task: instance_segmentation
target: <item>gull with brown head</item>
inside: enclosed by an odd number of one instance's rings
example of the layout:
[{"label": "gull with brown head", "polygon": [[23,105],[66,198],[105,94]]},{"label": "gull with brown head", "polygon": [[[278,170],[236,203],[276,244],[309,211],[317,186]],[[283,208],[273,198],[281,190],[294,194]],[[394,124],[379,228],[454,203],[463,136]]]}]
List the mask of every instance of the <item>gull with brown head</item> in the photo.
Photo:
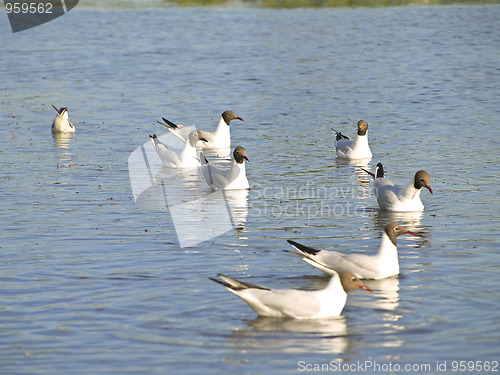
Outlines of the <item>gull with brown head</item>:
[{"label": "gull with brown head", "polygon": [[[215,132],[201,131],[201,136],[208,141],[200,145],[200,148],[209,149],[226,148],[230,148],[231,143],[230,128],[230,124],[232,120],[237,120],[244,121],[231,110],[227,110],[222,113],[216,128]],[[172,133],[184,142],[186,143],[189,132],[193,130],[194,127],[190,127],[183,125],[174,123],[163,117],[163,122],[158,121],[158,123],[166,127]]]},{"label": "gull with brown head", "polygon": [[310,291],[293,289],[271,289],[245,282],[240,281],[224,275],[218,275],[221,280],[213,278],[210,279],[224,286],[228,290],[238,296],[244,301],[260,316],[279,318],[308,319],[317,319],[337,317],[340,315],[346,303],[348,292],[357,289],[362,289],[368,291],[372,291],[369,287],[365,285],[352,273],[348,271],[343,271],[339,273],[334,273],[330,280],[324,289]]},{"label": "gull with brown head", "polygon": [[285,251],[297,255],[302,256],[303,260],[315,267],[330,275],[345,270],[352,272],[358,277],[364,279],[381,279],[399,274],[399,267],[398,254],[396,240],[399,235],[406,234],[417,235],[413,232],[406,230],[396,223],[390,223],[385,226],[378,252],[372,255],[362,254],[357,253],[351,254],[343,254],[339,252],[326,250],[317,250],[288,239],[288,241],[299,253]]},{"label": "gull with brown head", "polygon": [[246,154],[245,148],[239,146],[234,149],[232,159],[229,170],[225,171],[215,167],[210,164],[203,153],[204,152],[200,152],[200,158],[202,166],[201,169],[203,175],[208,185],[213,191],[220,190],[249,189],[249,183],[246,174],[245,160],[247,163],[249,160]]},{"label": "gull with brown head", "polygon": [[373,190],[377,200],[380,209],[395,212],[401,212],[424,211],[424,206],[420,197],[421,189],[426,188],[433,195],[433,191],[430,185],[431,178],[429,173],[424,170],[418,170],[407,184],[403,186],[395,184],[387,178],[386,179],[383,164],[377,163],[375,174],[363,168],[360,168],[369,174],[374,178],[373,183]]},{"label": "gull with brown head", "polygon": [[357,122],[357,137],[353,140],[332,128],[332,130],[336,133],[335,140],[335,144],[337,155],[339,158],[351,160],[364,159],[369,159],[373,157],[368,142],[368,124],[364,119]]}]

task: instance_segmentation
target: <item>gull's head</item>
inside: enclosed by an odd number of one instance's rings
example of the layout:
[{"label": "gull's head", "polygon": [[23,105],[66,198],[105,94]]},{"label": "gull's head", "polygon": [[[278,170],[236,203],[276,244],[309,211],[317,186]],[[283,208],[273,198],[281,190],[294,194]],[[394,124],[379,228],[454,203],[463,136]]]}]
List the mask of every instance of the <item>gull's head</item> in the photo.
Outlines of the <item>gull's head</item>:
[{"label": "gull's head", "polygon": [[245,159],[248,163],[249,159],[248,159],[245,154],[246,152],[245,148],[239,146],[237,147],[236,147],[233,153],[234,159],[238,164],[242,164],[244,161]]},{"label": "gull's head", "polygon": [[357,134],[360,135],[366,135],[368,128],[368,123],[364,120],[359,120],[357,124]]},{"label": "gull's head", "polygon": [[234,112],[230,110],[227,110],[222,113],[222,117],[227,125],[229,126],[231,121],[236,119],[241,121],[245,121],[243,119],[237,116]]},{"label": "gull's head", "polygon": [[424,170],[419,170],[415,175],[414,182],[414,186],[417,190],[423,187],[427,188],[432,195],[434,193],[433,192],[430,186],[430,181],[431,177],[430,177],[429,173]]},{"label": "gull's head", "polygon": [[52,103],[52,106],[57,113],[58,111],[58,116],[60,116],[64,118],[68,119],[68,108],[66,107],[62,107],[59,109],[55,106]]},{"label": "gull's head", "polygon": [[339,274],[340,280],[344,290],[347,293],[352,290],[359,288],[368,291],[372,292],[372,289],[362,283],[360,279],[350,271],[340,271]]},{"label": "gull's head", "polygon": [[196,147],[197,142],[199,141],[208,142],[206,138],[204,138],[199,130],[194,130],[190,132],[188,136],[188,140],[189,142],[192,147]]},{"label": "gull's head", "polygon": [[399,235],[405,234],[416,235],[416,233],[407,230],[400,226],[399,224],[395,223],[389,223],[391,224],[387,224],[384,228],[384,231],[394,245],[396,245],[396,240]]}]

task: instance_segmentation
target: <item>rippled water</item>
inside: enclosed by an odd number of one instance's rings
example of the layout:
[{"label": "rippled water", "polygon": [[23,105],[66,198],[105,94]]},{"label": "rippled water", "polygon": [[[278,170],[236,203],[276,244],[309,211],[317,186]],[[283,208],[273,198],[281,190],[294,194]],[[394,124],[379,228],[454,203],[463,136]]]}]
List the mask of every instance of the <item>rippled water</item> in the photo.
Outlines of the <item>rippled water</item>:
[{"label": "rippled water", "polygon": [[[499,361],[500,317],[498,146],[500,31],[498,6],[479,6],[299,9],[291,10],[178,8],[122,11],[79,7],[54,22],[14,35],[4,22],[1,59],[1,165],[0,372],[5,374],[68,373],[302,373],[306,365],[331,363],[431,364],[434,372],[438,361],[450,370],[453,360]],[[310,322],[258,318],[241,300],[207,279],[221,272],[270,287],[321,288],[329,279],[305,263],[283,252],[289,238],[320,248],[374,252],[384,224],[395,219],[418,231],[418,237],[404,236],[399,241],[401,276],[394,279],[367,282],[375,292],[353,292],[340,319]],[[246,147],[251,192],[217,201],[194,173],[172,175],[152,165],[152,185],[135,197],[129,177],[129,155],[149,141],[148,134],[167,132],[154,122],[161,117],[207,129],[213,128],[224,109],[232,109],[246,121],[232,125],[233,144]],[[373,156],[367,167],[382,161],[390,178],[404,184],[418,168],[430,172],[434,194],[421,193],[426,209],[422,215],[393,215],[377,211],[367,178],[354,166],[335,159],[331,126],[352,136],[358,119],[368,120]],[[223,224],[238,228],[199,242],[199,231],[211,227],[213,219],[182,226],[193,231],[177,238],[175,210],[165,209],[165,196],[172,206],[191,205],[196,197],[216,200],[205,208],[222,207]],[[54,115],[51,105],[67,106],[78,131],[71,137],[53,138],[49,129]],[[185,238],[194,238],[195,246],[180,247]],[[209,155],[215,163],[224,163],[224,157]],[[183,218],[196,219],[195,210]]]}]

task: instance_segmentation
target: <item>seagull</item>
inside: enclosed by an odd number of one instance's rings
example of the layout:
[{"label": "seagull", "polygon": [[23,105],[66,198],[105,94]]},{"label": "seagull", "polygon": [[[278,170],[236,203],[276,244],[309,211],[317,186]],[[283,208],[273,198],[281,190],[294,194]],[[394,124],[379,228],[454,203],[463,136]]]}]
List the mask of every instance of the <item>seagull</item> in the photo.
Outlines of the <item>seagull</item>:
[{"label": "seagull", "polygon": [[324,289],[312,291],[299,290],[295,289],[270,289],[244,282],[239,281],[225,275],[217,274],[223,281],[213,278],[210,279],[222,285],[246,302],[258,315],[263,316],[279,318],[310,319],[317,319],[335,317],[340,315],[345,305],[347,297],[347,292],[357,288],[372,291],[369,287],[365,285],[351,272],[345,271],[339,274],[335,273],[330,280]]},{"label": "seagull", "polygon": [[206,138],[202,137],[200,131],[194,130],[189,133],[187,141],[184,148],[180,149],[169,147],[158,139],[157,135],[155,134],[149,136],[156,152],[162,161],[163,165],[167,167],[182,168],[191,168],[199,166],[199,160],[197,157],[197,152],[196,148],[197,142],[201,141],[206,142]]},{"label": "seagull", "polygon": [[284,251],[297,255],[302,256],[304,261],[330,275],[334,275],[336,272],[347,271],[351,272],[361,279],[381,279],[400,274],[396,241],[397,236],[404,234],[417,235],[413,232],[405,230],[396,223],[390,223],[385,226],[378,252],[374,255],[356,254],[351,254],[345,255],[336,251],[318,250],[308,247],[291,240],[287,240],[299,253]]},{"label": "seagull", "polygon": [[[202,136],[208,141],[202,144],[200,148],[229,148],[231,143],[230,134],[230,122],[236,119],[241,121],[245,121],[236,115],[233,111],[229,110],[223,112],[220,119],[215,132],[201,131]],[[161,118],[165,122],[156,121],[165,127],[185,143],[187,141],[187,137],[192,128],[182,125],[178,125],[163,117]]]},{"label": "seagull", "polygon": [[245,154],[245,148],[239,146],[234,149],[232,162],[229,171],[223,171],[210,165],[203,152],[200,152],[200,158],[202,166],[201,169],[205,179],[210,188],[214,191],[221,189],[221,190],[244,189],[249,189],[249,183],[246,174],[245,164],[244,161],[249,161]]},{"label": "seagull", "polygon": [[412,179],[404,186],[396,185],[384,176],[384,172],[383,165],[379,162],[376,167],[376,172],[373,173],[363,168],[360,168],[374,178],[373,188],[379,207],[383,210],[399,212],[424,211],[424,206],[420,198],[421,188],[424,187],[428,189],[431,194],[433,194],[430,184],[430,174],[424,170],[417,171]]},{"label": "seagull", "polygon": [[68,115],[68,107],[63,107],[59,109],[53,105],[52,106],[58,113],[55,118],[52,125],[52,133],[75,133],[75,128],[71,121],[69,120]]},{"label": "seagull", "polygon": [[368,138],[367,134],[368,128],[368,123],[364,120],[360,120],[357,124],[357,138],[353,141],[347,136],[346,136],[332,128],[332,130],[336,133],[335,144],[336,149],[338,157],[345,159],[355,160],[356,159],[368,159],[372,158],[372,154],[368,142]]},{"label": "seagull", "polygon": [[354,141],[353,141],[347,136],[339,132],[332,128],[336,135],[335,138],[335,147],[337,150],[337,154],[338,158],[354,160],[359,159],[371,159],[372,153],[368,144],[368,123],[364,120],[359,120],[357,124],[358,131],[358,135]]}]

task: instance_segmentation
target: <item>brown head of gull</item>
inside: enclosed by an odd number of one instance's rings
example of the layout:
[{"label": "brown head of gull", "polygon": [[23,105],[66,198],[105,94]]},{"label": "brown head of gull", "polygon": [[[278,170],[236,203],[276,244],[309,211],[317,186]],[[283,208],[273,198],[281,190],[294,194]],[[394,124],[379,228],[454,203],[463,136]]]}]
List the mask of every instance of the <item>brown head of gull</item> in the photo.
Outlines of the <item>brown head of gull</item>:
[{"label": "brown head of gull", "polygon": [[407,230],[400,226],[399,224],[395,223],[389,223],[384,227],[384,231],[394,245],[395,247],[397,243],[397,238],[399,235],[408,234],[416,236],[416,233]]},{"label": "brown head of gull", "polygon": [[351,291],[359,288],[368,291],[372,292],[372,289],[362,283],[360,279],[353,273],[349,271],[340,271],[339,275],[344,291],[347,293]]},{"label": "brown head of gull", "polygon": [[233,111],[229,110],[227,110],[223,112],[221,116],[225,123],[229,126],[231,121],[236,119],[241,121],[245,121],[243,119],[236,115]]},{"label": "brown head of gull", "polygon": [[245,154],[246,152],[245,148],[239,146],[237,147],[236,147],[233,153],[234,161],[235,159],[236,163],[241,164],[246,160],[248,162],[249,160]]},{"label": "brown head of gull", "polygon": [[357,134],[362,136],[366,135],[368,128],[368,123],[364,120],[359,120],[357,124]]}]

